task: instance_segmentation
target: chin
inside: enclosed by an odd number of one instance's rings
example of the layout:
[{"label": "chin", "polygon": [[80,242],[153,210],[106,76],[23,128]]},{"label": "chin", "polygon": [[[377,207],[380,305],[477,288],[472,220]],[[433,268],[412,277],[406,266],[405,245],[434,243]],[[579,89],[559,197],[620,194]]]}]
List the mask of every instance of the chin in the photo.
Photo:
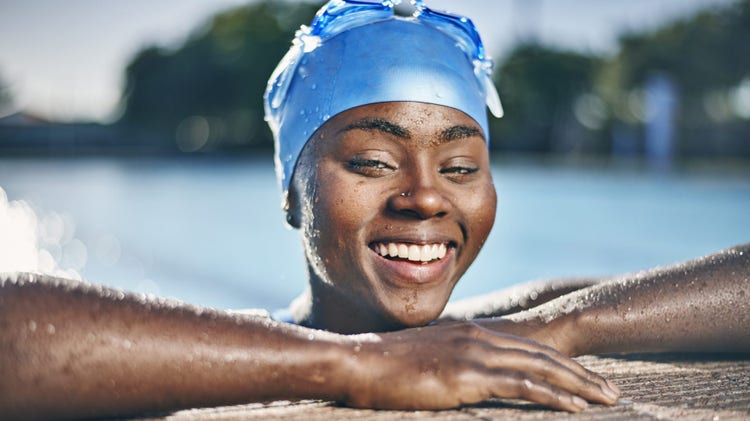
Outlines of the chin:
[{"label": "chin", "polygon": [[449,299],[453,284],[447,283],[435,288],[390,291],[380,296],[379,304],[375,304],[375,308],[379,308],[380,318],[390,330],[394,330],[425,326],[439,318],[443,311]]},{"label": "chin", "polygon": [[431,308],[418,309],[420,308],[402,309],[397,314],[391,313],[389,314],[389,318],[392,322],[393,330],[426,326],[437,319],[442,312],[444,306],[436,307],[431,305]]}]

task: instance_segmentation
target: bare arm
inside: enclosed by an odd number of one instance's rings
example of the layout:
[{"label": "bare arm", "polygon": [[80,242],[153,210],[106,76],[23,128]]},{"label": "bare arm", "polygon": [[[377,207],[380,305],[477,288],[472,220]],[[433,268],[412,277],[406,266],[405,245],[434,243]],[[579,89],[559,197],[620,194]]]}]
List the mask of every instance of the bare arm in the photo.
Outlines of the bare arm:
[{"label": "bare arm", "polygon": [[750,244],[744,244],[702,258],[669,267],[655,269],[614,279],[570,293],[533,309],[502,318],[484,319],[479,323],[486,327],[527,337],[554,347],[568,355],[599,353],[675,351],[696,352],[750,352],[750,304]]},{"label": "bare arm", "polygon": [[313,398],[338,401],[359,407],[433,409],[453,407],[494,397],[518,397],[569,411],[583,410],[586,400],[610,404],[616,400],[616,394],[604,380],[556,352],[524,339],[491,331],[468,322],[388,333],[345,336],[274,322],[264,317],[244,316],[162,300],[148,300],[114,290],[63,280],[23,274],[0,277],[0,396],[0,413],[9,418],[94,417],[135,414],[183,408],[282,399]]},{"label": "bare arm", "polygon": [[479,296],[465,299],[455,302],[449,302],[439,320],[470,320],[503,316],[515,313],[535,307],[564,295],[605,281],[605,278],[564,278],[558,279],[529,282]]},{"label": "bare arm", "polygon": [[4,281],[0,297],[0,319],[2,334],[0,338],[0,370],[3,374],[0,384],[0,413],[49,417],[121,415],[188,407],[214,405],[279,398],[312,397],[338,399],[335,385],[325,392],[312,386],[336,371],[337,340],[309,341],[305,330],[294,326],[276,323],[262,317],[242,316],[165,301],[148,300],[118,291],[57,279],[34,280],[35,275],[21,274],[16,282]]}]

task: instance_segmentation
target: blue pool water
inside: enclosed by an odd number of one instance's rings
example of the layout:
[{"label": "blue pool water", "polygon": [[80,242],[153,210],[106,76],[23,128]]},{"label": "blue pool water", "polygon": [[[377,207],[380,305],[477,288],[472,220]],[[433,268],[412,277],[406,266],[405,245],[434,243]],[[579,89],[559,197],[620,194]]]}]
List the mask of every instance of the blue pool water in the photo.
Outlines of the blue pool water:
[{"label": "blue pool water", "polygon": [[[221,308],[280,308],[304,288],[305,270],[297,233],[284,228],[272,166],[269,159],[134,160],[100,159],[62,160],[30,159],[0,159],[0,184],[10,199],[29,201],[41,222],[56,222],[65,227],[57,245],[50,246],[50,253],[64,265],[76,267],[83,278],[99,283]],[[498,161],[493,170],[499,198],[498,218],[494,230],[479,258],[455,290],[454,299],[500,289],[515,282],[548,277],[602,275],[625,272],[690,258],[750,240],[750,173],[654,173],[630,168],[580,167],[565,165]]]}]

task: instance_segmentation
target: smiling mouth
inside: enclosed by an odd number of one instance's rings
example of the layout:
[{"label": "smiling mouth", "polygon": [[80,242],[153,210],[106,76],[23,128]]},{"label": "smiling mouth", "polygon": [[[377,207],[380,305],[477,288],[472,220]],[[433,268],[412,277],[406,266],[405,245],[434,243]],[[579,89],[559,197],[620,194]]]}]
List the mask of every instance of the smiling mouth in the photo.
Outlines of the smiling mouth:
[{"label": "smiling mouth", "polygon": [[387,243],[372,243],[373,250],[381,256],[390,260],[403,260],[413,262],[419,262],[426,263],[443,259],[446,255],[448,250],[448,245],[444,243],[423,244],[421,245],[405,243],[396,243],[391,242]]}]

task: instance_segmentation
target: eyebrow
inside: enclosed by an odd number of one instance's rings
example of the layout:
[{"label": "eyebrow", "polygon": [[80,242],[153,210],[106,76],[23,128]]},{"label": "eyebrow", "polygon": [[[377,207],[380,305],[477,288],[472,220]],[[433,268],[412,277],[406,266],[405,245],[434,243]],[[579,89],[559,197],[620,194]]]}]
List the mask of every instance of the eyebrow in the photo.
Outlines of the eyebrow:
[{"label": "eyebrow", "polygon": [[365,118],[356,121],[348,125],[338,132],[341,133],[351,130],[357,129],[369,131],[378,131],[406,139],[411,139],[411,134],[407,129],[383,119],[375,118]]},{"label": "eyebrow", "polygon": [[[411,139],[411,133],[405,128],[384,119],[376,118],[364,118],[351,123],[338,132],[341,133],[356,129],[370,131],[378,131],[406,139]],[[476,136],[482,137],[481,132],[477,127],[465,125],[455,125],[441,131],[439,135],[436,143],[442,143],[465,138]]]},{"label": "eyebrow", "polygon": [[457,125],[448,128],[442,131],[440,135],[440,139],[445,142],[453,141],[454,140],[476,136],[481,137],[481,132],[477,127],[462,125]]}]

